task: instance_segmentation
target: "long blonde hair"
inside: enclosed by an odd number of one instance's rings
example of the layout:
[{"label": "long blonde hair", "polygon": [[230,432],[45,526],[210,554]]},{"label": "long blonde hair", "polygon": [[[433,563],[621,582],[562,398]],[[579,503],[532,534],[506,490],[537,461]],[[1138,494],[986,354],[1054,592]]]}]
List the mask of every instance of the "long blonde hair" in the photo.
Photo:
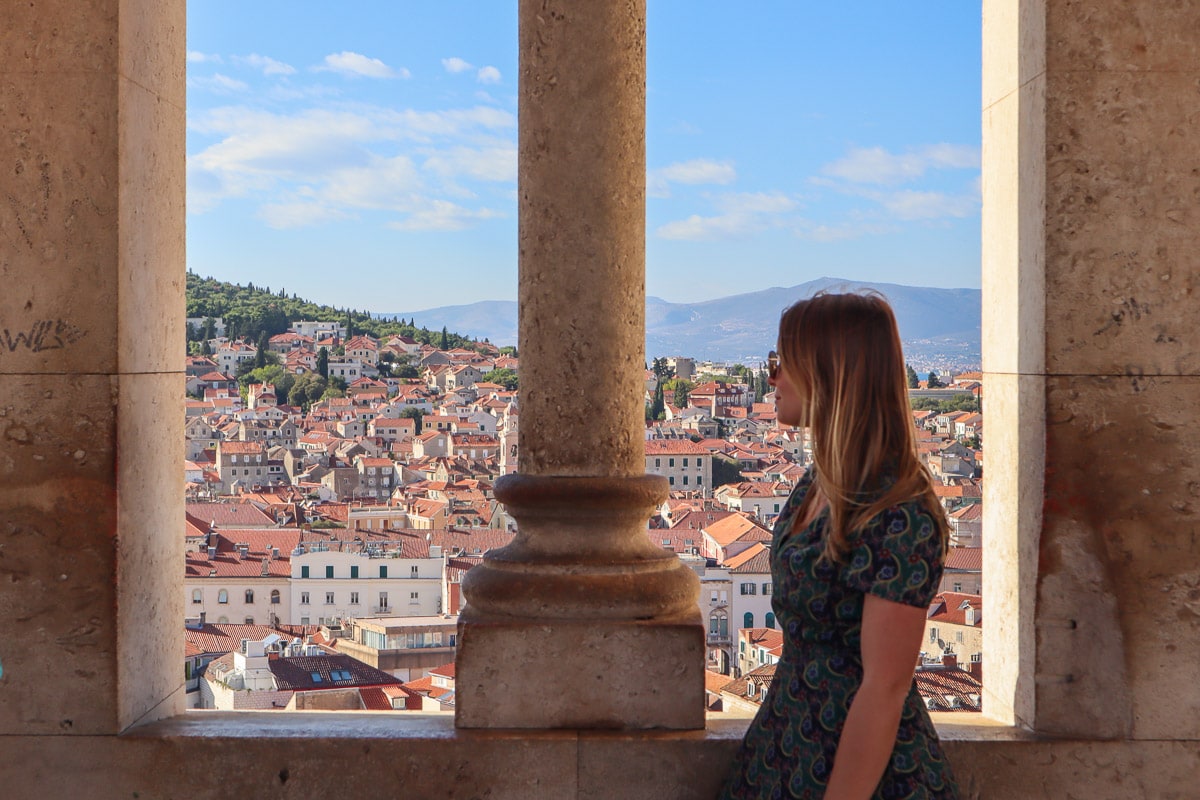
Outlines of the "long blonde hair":
[{"label": "long blonde hair", "polygon": [[[934,518],[944,547],[948,540],[948,527],[928,470],[919,460],[907,390],[906,371],[897,325],[892,310],[884,298],[876,293],[822,294],[796,302],[782,313],[779,336],[780,365],[799,393],[804,416],[800,424],[812,430],[815,473],[829,504],[829,529],[823,557],[838,563],[850,548],[850,539],[871,519],[892,505],[918,498]],[[803,519],[815,497],[811,491],[794,519]]]}]

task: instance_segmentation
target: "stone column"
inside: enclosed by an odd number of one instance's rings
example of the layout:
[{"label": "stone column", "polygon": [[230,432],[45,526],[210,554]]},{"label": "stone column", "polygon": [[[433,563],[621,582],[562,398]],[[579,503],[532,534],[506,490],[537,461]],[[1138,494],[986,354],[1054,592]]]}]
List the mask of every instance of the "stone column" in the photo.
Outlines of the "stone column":
[{"label": "stone column", "polygon": [[1200,135],[1200,59],[1195,6],[1188,3],[1112,3],[1099,0],[986,0],[984,4],[984,363],[986,375],[985,592],[986,709],[1009,708],[1009,720],[1053,736],[1098,739],[1193,740],[1200,734],[1200,719],[1193,713],[1200,676],[1200,579],[1197,572],[1200,434],[1200,264]]},{"label": "stone column", "polygon": [[0,62],[0,157],[4,205],[0,220],[0,564],[0,617],[8,623],[0,655],[0,734],[67,735],[109,734],[183,710],[183,682],[178,659],[183,600],[180,589],[182,494],[184,199],[184,3],[179,0],[98,0],[86,3],[6,3]]},{"label": "stone column", "polygon": [[643,0],[522,0],[520,7],[520,108],[519,112],[521,435],[520,472],[497,481],[496,494],[519,524],[513,544],[489,555],[465,579],[456,676],[456,720],[459,727],[703,728],[703,629],[697,604],[699,579],[674,556],[649,542],[646,520],[669,491],[664,477],[644,475],[645,4]]}]

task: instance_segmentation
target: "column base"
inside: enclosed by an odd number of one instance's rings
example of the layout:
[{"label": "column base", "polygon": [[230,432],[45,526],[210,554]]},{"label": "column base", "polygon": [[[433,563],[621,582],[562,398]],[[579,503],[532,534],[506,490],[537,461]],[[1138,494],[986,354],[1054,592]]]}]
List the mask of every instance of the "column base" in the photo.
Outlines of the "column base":
[{"label": "column base", "polygon": [[456,728],[515,728],[650,729],[697,730],[705,727],[704,684],[705,637],[699,608],[670,620],[640,620],[484,619],[467,609],[459,620],[455,684]]}]

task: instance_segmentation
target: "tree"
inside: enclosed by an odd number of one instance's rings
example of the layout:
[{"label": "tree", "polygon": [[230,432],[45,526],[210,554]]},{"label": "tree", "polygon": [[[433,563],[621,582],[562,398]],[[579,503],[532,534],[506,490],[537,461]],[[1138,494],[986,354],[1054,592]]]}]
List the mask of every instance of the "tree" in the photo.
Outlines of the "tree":
[{"label": "tree", "polygon": [[324,379],[328,379],[328,366],[329,354],[326,347],[321,347],[317,353],[316,368],[318,374]]},{"label": "tree", "polygon": [[447,328],[444,326],[441,333],[441,337],[439,349],[445,351],[450,349],[448,334]]},{"label": "tree", "polygon": [[482,376],[482,382],[496,383],[504,386],[507,391],[517,391],[519,384],[518,374],[511,369],[505,368],[492,370]]},{"label": "tree", "polygon": [[943,388],[944,385],[939,378],[936,371],[931,370],[928,375],[927,383],[927,387],[931,389],[936,388]]},{"label": "tree", "polygon": [[760,369],[758,373],[758,379],[755,390],[755,402],[762,402],[769,388],[768,377],[767,373],[765,369]]},{"label": "tree", "polygon": [[908,386],[910,388],[918,388],[919,382],[918,375],[911,365],[906,363],[906,371]]},{"label": "tree", "polygon": [[656,386],[654,394],[653,402],[650,408],[650,415],[653,420],[660,420],[665,418],[665,407],[663,383],[660,381]]},{"label": "tree", "polygon": [[517,348],[513,346],[506,346],[499,348],[499,354],[509,356],[517,359],[518,355]]},{"label": "tree", "polygon": [[712,484],[714,488],[723,485],[741,482],[744,478],[740,470],[738,462],[729,460],[723,457],[714,455],[712,462]]},{"label": "tree", "polygon": [[257,350],[253,366],[257,369],[267,366],[267,357],[269,353],[269,336],[265,330],[260,334],[257,344]]},{"label": "tree", "polygon": [[400,411],[400,418],[413,418],[415,421],[415,433],[420,434],[422,429],[423,412],[418,408],[410,407]]}]

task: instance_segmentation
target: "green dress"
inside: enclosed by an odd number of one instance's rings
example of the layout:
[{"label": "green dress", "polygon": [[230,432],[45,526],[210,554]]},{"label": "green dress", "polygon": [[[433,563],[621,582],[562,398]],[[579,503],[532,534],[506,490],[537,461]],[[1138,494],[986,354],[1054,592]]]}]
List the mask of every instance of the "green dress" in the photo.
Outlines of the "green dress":
[{"label": "green dress", "polygon": [[[766,698],[746,734],[721,797],[728,798],[822,798],[836,758],[854,758],[854,753],[838,753],[837,745],[852,700],[862,681],[860,642],[864,596],[867,592],[895,602],[926,608],[933,599],[942,573],[942,547],[934,521],[924,506],[914,500],[892,507],[872,520],[854,539],[841,565],[819,559],[825,540],[828,513],[820,514],[804,531],[787,532],[813,480],[811,470],[793,491],[774,528],[771,557],[774,588],[772,606],[784,637],[784,649]],[[914,682],[906,698],[892,755],[874,795],[878,800],[956,799],[958,791],[936,733]]]}]

